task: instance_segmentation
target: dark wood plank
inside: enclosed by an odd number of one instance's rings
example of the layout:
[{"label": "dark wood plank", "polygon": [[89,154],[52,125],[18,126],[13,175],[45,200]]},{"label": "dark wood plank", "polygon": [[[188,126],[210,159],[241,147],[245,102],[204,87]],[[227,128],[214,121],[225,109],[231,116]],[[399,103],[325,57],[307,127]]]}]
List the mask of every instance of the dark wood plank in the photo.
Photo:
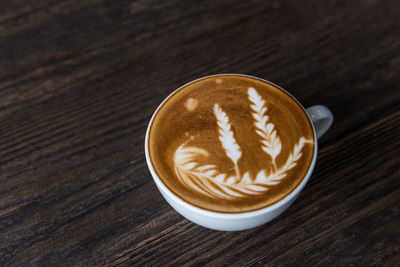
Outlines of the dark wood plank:
[{"label": "dark wood plank", "polygon": [[[0,189],[0,265],[17,266],[28,264],[47,265],[190,265],[194,264],[225,265],[392,265],[400,263],[400,158],[400,52],[400,5],[395,1],[254,1],[165,1],[47,0],[38,2],[19,0],[0,2]],[[155,186],[145,163],[143,145],[146,126],[157,105],[172,91],[187,81],[213,73],[246,73],[269,79],[290,91],[305,105],[327,104],[335,114],[335,125],[320,141],[319,159],[313,177],[295,204],[280,217],[266,225],[243,232],[217,232],[200,227],[181,217],[165,202]]]}]

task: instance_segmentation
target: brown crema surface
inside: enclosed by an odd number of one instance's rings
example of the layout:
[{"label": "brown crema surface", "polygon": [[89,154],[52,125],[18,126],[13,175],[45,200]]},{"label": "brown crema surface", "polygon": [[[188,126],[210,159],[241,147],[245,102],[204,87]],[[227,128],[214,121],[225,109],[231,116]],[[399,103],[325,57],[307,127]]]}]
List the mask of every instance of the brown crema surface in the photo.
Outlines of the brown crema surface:
[{"label": "brown crema surface", "polygon": [[[218,75],[201,79],[186,85],[175,92],[166,100],[158,110],[150,126],[148,141],[148,150],[151,162],[156,173],[166,186],[175,194],[188,203],[207,210],[228,213],[236,213],[257,210],[273,204],[282,199],[296,188],[306,175],[314,155],[314,137],[311,123],[303,108],[292,97],[282,90],[271,84],[256,78],[237,75]],[[233,191],[233,197],[218,196],[213,193],[205,193],[182,182],[182,177],[178,177],[176,155],[178,148],[183,147],[195,148],[204,152],[191,157],[192,162],[195,167],[211,165],[215,166],[212,172],[225,175],[223,183],[228,183],[229,177],[243,177],[247,172],[248,178],[251,182],[256,182],[256,177],[263,169],[267,177],[276,170],[284,168],[291,156],[295,158],[295,148],[302,137],[307,141],[297,155],[297,159],[292,162],[296,165],[284,172],[284,178],[280,178],[276,184],[265,186],[265,191],[255,194],[251,193],[237,196],[241,192],[235,191],[235,183],[226,187],[228,194]],[[267,122],[273,124],[276,136],[281,144],[281,149],[275,159],[276,167],[273,166],[272,157],[263,150],[263,139],[257,131],[249,94],[249,88],[254,88],[265,102]],[[229,119],[230,130],[240,151],[240,157],[237,161],[237,169],[221,141],[221,132],[215,112],[216,103]],[[202,186],[211,184],[212,190],[224,190],[224,188],[213,183],[215,173],[192,183]]]}]

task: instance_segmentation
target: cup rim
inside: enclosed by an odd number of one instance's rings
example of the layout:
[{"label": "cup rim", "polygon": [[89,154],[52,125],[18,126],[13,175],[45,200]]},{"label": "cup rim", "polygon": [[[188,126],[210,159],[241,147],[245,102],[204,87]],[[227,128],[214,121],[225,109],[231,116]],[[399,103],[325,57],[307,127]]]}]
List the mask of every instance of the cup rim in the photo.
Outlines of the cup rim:
[{"label": "cup rim", "polygon": [[[201,77],[186,83],[176,89],[172,92],[162,101],[154,112],[148,124],[145,137],[145,155],[147,164],[153,179],[159,189],[163,191],[168,197],[190,211],[199,214],[216,218],[231,219],[238,219],[258,216],[275,210],[285,205],[295,198],[300,193],[307,183],[314,169],[316,163],[318,148],[318,143],[315,129],[310,117],[301,103],[290,93],[278,85],[269,81],[252,75],[231,73],[221,73]],[[299,184],[286,196],[277,202],[266,207],[255,210],[235,213],[230,213],[207,210],[196,206],[189,203],[171,191],[158,176],[154,169],[150,158],[148,146],[150,129],[155,116],[164,103],[178,91],[190,84],[206,78],[215,77],[217,76],[239,76],[257,79],[270,84],[278,88],[288,94],[304,111],[312,127],[314,139],[314,153],[312,161],[305,176]]]}]

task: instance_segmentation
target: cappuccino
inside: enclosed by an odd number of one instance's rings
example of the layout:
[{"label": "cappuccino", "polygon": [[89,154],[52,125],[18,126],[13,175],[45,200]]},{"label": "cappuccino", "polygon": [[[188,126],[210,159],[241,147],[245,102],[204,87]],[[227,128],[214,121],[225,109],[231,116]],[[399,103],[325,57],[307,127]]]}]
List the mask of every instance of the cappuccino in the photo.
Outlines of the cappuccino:
[{"label": "cappuccino", "polygon": [[239,75],[216,75],[197,80],[182,87],[167,98],[159,108],[154,116],[149,129],[147,146],[150,160],[156,174],[172,193],[188,203],[206,210],[227,213],[239,213],[257,210],[274,204],[292,192],[301,182],[306,175],[314,156],[315,140],[313,127],[305,111],[299,103],[285,91],[272,84],[257,78]]}]

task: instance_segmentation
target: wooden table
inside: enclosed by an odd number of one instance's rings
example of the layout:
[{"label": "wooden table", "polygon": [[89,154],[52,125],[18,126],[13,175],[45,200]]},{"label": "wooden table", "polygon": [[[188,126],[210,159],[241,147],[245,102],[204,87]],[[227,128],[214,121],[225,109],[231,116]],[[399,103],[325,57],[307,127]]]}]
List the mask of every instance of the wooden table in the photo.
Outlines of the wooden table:
[{"label": "wooden table", "polygon": [[[400,6],[398,1],[264,1],[165,1],[45,0],[39,1],[20,0],[0,2],[0,265],[113,265],[162,266],[170,264],[231,265],[355,265],[384,264],[392,266],[400,263]],[[296,202],[282,216],[263,226],[243,232],[218,232],[195,225],[178,214],[166,203],[153,182],[144,158],[144,137],[148,121],[158,104],[171,92],[184,83],[214,73],[245,73],[268,79],[286,88],[306,106],[323,103],[331,108],[335,116],[333,128],[320,140],[319,158],[312,178]]]}]

